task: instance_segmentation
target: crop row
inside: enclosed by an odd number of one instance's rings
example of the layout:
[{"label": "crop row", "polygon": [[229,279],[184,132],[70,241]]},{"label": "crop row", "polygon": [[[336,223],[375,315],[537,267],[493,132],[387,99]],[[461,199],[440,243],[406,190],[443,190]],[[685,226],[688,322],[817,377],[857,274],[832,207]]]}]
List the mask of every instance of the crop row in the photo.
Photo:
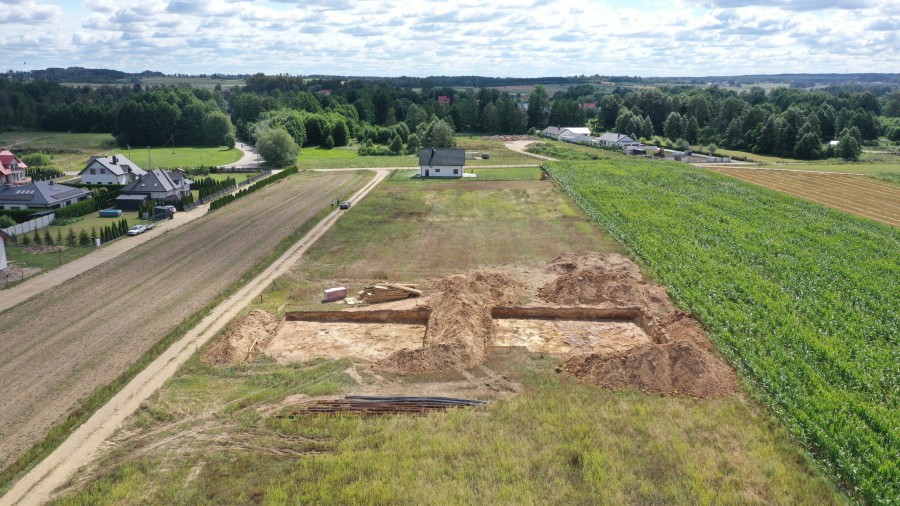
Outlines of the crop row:
[{"label": "crop row", "polygon": [[638,161],[601,161],[597,162],[552,162],[545,167],[586,212],[619,240],[664,283],[677,303],[703,321],[713,341],[798,439],[856,496],[872,504],[897,504],[900,498],[900,230],[859,218],[717,174],[679,164]]}]

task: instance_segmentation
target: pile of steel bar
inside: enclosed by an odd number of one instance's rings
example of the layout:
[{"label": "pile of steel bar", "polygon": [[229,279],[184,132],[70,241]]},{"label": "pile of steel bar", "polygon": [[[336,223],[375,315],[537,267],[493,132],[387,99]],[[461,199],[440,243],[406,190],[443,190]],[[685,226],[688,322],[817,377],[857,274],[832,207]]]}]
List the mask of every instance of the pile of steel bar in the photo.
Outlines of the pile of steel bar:
[{"label": "pile of steel bar", "polygon": [[305,406],[304,408],[293,412],[292,415],[336,414],[345,413],[368,415],[405,414],[420,415],[433,411],[440,411],[452,408],[459,408],[475,406],[486,404],[488,401],[440,397],[381,397],[359,396],[347,396],[343,399],[327,400],[320,400]]}]

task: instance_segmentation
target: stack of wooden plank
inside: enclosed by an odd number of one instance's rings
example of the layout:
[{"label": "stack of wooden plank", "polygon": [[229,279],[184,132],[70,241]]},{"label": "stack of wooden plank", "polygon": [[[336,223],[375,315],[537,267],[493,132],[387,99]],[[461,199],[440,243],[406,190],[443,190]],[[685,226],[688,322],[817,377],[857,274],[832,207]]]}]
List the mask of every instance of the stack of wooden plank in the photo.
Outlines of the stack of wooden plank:
[{"label": "stack of wooden plank", "polygon": [[409,297],[414,297],[421,296],[423,292],[419,290],[417,284],[409,284],[405,283],[401,284],[395,283],[390,284],[383,284],[366,286],[362,291],[358,292],[358,300],[368,303],[374,303],[392,301],[405,299]]}]

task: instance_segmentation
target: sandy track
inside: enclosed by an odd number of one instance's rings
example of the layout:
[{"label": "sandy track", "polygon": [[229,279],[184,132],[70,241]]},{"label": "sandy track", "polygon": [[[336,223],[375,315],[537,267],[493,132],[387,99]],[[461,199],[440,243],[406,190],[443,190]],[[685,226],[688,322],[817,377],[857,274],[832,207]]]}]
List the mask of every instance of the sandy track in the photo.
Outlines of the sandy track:
[{"label": "sandy track", "polygon": [[[54,490],[65,483],[73,473],[93,459],[101,445],[140,404],[161,387],[192,354],[209,339],[215,335],[253,299],[259,295],[273,280],[284,274],[299,261],[308,248],[324,234],[340,217],[341,212],[336,210],[312,229],[260,274],[246,284],[233,295],[218,305],[205,318],[142,371],[95,413],[53,452],[19,480],[7,494],[0,498],[0,505],[17,504],[41,504],[50,500]],[[361,199],[388,175],[387,170],[378,170],[377,175],[351,198],[355,202]],[[336,174],[339,179],[347,180]]]},{"label": "sandy track", "polygon": [[529,140],[525,140],[523,141],[514,141],[506,142],[505,145],[508,149],[533,158],[546,161],[555,161],[554,158],[529,152],[525,149],[530,145],[541,141]]},{"label": "sandy track", "polygon": [[712,168],[715,171],[750,182],[853,214],[896,226],[900,226],[900,186],[859,175],[777,170]]},{"label": "sandy track", "polygon": [[48,430],[97,388],[110,383],[158,341],[212,300],[270,253],[276,245],[332,200],[340,187],[352,179],[353,173],[329,173],[297,175],[264,189],[253,195],[142,245],[20,305],[0,314],[0,438],[0,455],[9,463],[46,434]]}]

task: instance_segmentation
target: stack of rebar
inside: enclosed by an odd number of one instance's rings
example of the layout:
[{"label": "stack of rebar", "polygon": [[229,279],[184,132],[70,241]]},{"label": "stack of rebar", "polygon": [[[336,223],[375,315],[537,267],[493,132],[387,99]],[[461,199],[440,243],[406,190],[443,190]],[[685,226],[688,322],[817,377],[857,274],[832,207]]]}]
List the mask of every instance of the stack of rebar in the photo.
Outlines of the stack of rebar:
[{"label": "stack of rebar", "polygon": [[368,415],[403,414],[421,415],[433,411],[442,411],[451,408],[459,408],[476,406],[486,404],[488,401],[440,397],[382,397],[360,396],[347,396],[343,399],[329,400],[320,400],[306,406],[300,410],[294,411],[292,415],[338,414],[345,413]]}]

